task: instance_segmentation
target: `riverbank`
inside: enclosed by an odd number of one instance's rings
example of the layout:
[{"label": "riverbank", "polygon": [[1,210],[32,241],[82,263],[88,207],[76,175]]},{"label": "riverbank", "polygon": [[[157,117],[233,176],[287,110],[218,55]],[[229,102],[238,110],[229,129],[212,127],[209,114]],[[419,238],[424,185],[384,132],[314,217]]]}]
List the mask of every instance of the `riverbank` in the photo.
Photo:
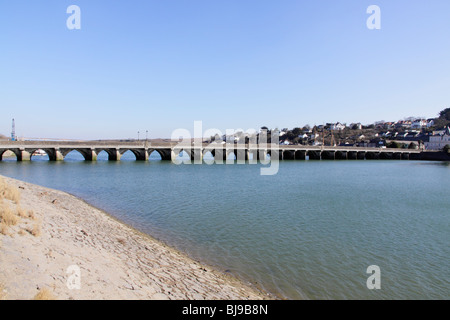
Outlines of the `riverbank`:
[{"label": "riverbank", "polygon": [[233,300],[275,298],[266,293],[225,273],[219,271],[191,259],[184,254],[120,222],[106,213],[67,193],[0,176],[11,193],[0,198],[1,207],[0,244],[0,299],[18,299],[49,298],[65,300],[70,299],[155,299],[200,300],[204,299]]}]

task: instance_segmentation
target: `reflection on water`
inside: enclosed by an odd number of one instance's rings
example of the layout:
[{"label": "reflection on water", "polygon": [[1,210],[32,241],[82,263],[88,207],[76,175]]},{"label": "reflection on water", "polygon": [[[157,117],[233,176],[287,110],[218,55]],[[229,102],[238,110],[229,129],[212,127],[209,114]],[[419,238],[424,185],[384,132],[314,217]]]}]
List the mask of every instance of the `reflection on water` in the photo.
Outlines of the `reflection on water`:
[{"label": "reflection on water", "polygon": [[[8,161],[0,162],[0,174],[70,192],[103,209],[129,224],[162,240],[196,258],[251,281],[256,282],[268,290],[279,293],[288,298],[339,299],[449,299],[448,281],[450,273],[448,266],[450,227],[448,191],[450,187],[449,163],[401,161],[299,161],[281,162],[278,174],[273,176],[259,176],[260,165],[177,165],[158,160],[158,154],[150,154],[150,161],[135,161],[132,153],[123,154],[121,161],[107,161],[107,155],[100,153],[97,162],[85,162],[80,154],[73,153],[62,162],[35,161],[19,163]],[[381,270],[381,290],[368,290],[366,268],[371,265],[378,265]]]}]

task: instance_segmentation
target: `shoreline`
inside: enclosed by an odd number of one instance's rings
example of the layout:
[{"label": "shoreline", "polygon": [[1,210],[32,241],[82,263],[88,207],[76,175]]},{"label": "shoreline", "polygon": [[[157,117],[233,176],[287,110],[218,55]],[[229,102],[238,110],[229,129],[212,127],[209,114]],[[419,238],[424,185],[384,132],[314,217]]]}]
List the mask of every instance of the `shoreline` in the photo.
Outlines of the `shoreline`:
[{"label": "shoreline", "polygon": [[[128,300],[245,300],[280,299],[273,294],[262,290],[255,285],[191,258],[186,254],[130,226],[104,211],[71,194],[0,175],[0,179],[20,191],[20,202],[16,204],[9,200],[3,200],[9,207],[24,211],[33,212],[33,218],[25,216],[20,218],[17,225],[8,227],[7,235],[0,233],[0,297],[13,300],[32,299],[43,289],[47,289],[56,300]],[[78,268],[80,289],[69,288],[68,281],[74,279],[72,266]],[[39,235],[33,235],[32,229],[36,227],[40,229]]]}]

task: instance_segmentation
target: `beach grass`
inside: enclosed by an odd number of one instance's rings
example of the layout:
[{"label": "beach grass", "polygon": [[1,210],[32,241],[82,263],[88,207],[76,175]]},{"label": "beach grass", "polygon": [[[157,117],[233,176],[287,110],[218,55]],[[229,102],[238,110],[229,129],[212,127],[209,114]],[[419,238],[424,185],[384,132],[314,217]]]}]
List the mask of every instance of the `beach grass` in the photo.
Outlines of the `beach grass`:
[{"label": "beach grass", "polygon": [[42,231],[41,230],[41,225],[39,224],[34,224],[33,227],[29,228],[27,228],[27,231],[32,235],[36,237],[38,237],[40,236]]},{"label": "beach grass", "polygon": [[6,226],[13,226],[17,225],[20,221],[20,219],[10,207],[7,203],[0,203],[0,222]]},{"label": "beach grass", "polygon": [[4,221],[0,221],[0,234],[5,235],[10,235],[9,230],[7,229],[9,229],[5,222]]},{"label": "beach grass", "polygon": [[52,292],[47,288],[41,288],[38,293],[34,296],[33,300],[56,300],[56,299]]},{"label": "beach grass", "polygon": [[10,200],[17,204],[19,204],[20,200],[20,193],[19,189],[13,186],[8,185],[4,179],[0,177],[0,200],[1,200],[5,199]]}]

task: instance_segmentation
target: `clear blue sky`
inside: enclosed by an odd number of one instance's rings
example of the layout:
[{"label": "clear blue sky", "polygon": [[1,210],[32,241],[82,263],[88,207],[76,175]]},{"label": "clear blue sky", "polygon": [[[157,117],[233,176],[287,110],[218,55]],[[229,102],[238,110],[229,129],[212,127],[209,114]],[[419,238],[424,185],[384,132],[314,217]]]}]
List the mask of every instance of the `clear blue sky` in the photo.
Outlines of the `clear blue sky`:
[{"label": "clear blue sky", "polygon": [[[379,120],[396,120],[411,116],[433,117],[450,104],[450,1],[353,0],[349,1],[251,0],[90,1],[64,0],[44,1],[0,0],[0,133],[10,135],[11,119],[16,118],[16,134],[27,137],[72,138],[90,139],[134,137],[148,129],[152,138],[169,137],[174,129],[183,128],[193,131],[193,121],[203,120],[203,128],[234,129],[259,128],[263,126],[283,128],[340,121],[370,123]],[[81,30],[68,30],[66,8],[74,3],[81,8]],[[381,30],[368,30],[366,8],[373,3],[381,8]]]}]

